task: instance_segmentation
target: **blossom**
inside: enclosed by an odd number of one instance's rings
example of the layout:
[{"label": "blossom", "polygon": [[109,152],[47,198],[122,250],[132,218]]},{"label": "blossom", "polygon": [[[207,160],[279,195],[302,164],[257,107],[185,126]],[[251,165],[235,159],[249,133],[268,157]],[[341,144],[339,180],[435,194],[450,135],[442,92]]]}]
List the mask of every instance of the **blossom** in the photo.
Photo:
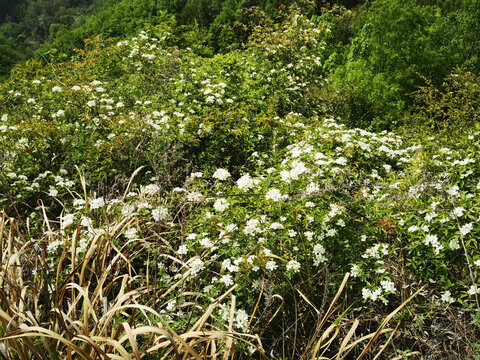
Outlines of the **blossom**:
[{"label": "blossom", "polygon": [[247,329],[249,318],[247,313],[242,309],[238,309],[237,312],[236,316],[234,320],[234,324],[235,326],[243,331],[244,331]]},{"label": "blossom", "polygon": [[192,276],[196,276],[204,267],[204,263],[200,258],[196,257],[191,259],[187,262],[187,264],[189,268],[188,273]]},{"label": "blossom", "polygon": [[203,195],[201,194],[203,193],[195,192],[189,192],[187,195],[187,201],[193,202],[197,202],[201,201]]},{"label": "blossom", "polygon": [[90,207],[93,211],[93,209],[97,209],[103,207],[105,204],[104,198],[102,197],[98,197],[100,198],[92,199],[90,202]]},{"label": "blossom", "polygon": [[286,269],[288,270],[286,271],[293,271],[295,273],[299,272],[301,265],[298,261],[294,260],[290,260],[287,265]]},{"label": "blossom", "polygon": [[74,214],[68,214],[62,217],[61,225],[61,229],[64,229],[73,223],[74,218]]},{"label": "blossom", "polygon": [[471,232],[473,228],[473,223],[469,223],[464,225],[460,228],[460,232],[462,236],[465,236]]},{"label": "blossom", "polygon": [[447,190],[447,194],[451,196],[458,196],[459,194],[459,187],[457,186],[453,186],[451,187]]},{"label": "blossom", "polygon": [[442,302],[451,303],[455,301],[453,297],[451,296],[451,292],[448,290],[442,294],[441,299]]},{"label": "blossom", "polygon": [[230,174],[228,170],[222,168],[218,168],[214,173],[212,176],[212,177],[222,181],[226,180],[229,176],[230,178]]},{"label": "blossom", "polygon": [[359,266],[356,264],[354,264],[351,268],[350,272],[352,277],[358,277],[358,276],[360,273],[361,272]]},{"label": "blossom", "polygon": [[175,308],[176,302],[176,300],[172,300],[168,302],[166,308],[167,311],[171,311]]},{"label": "blossom", "polygon": [[153,195],[158,192],[159,192],[161,188],[156,184],[150,184],[144,187],[144,193],[148,195]]},{"label": "blossom", "polygon": [[237,185],[240,190],[248,190],[254,186],[254,182],[250,175],[249,173],[245,174],[236,181]]},{"label": "blossom", "polygon": [[137,236],[138,231],[137,230],[135,227],[130,227],[132,228],[128,228],[124,233],[125,237],[130,240],[134,240]]},{"label": "blossom", "polygon": [[467,292],[470,296],[475,295],[479,291],[478,287],[474,284],[473,286],[472,284]]},{"label": "blossom", "polygon": [[267,270],[272,271],[276,269],[277,269],[278,266],[276,262],[272,260],[270,260],[266,263],[265,268]]},{"label": "blossom", "polygon": [[187,254],[188,250],[188,249],[186,245],[182,245],[178,247],[177,254],[182,255],[183,255]]},{"label": "blossom", "polygon": [[226,286],[230,286],[234,284],[234,282],[231,275],[230,274],[226,274],[226,275],[221,276],[220,281],[221,282],[225,284]]},{"label": "blossom", "polygon": [[61,92],[62,90],[63,89],[59,86],[55,86],[52,88],[52,92]]},{"label": "blossom", "polygon": [[396,291],[395,284],[391,281],[383,280],[385,281],[381,281],[380,283],[385,292],[390,292],[394,293]]},{"label": "blossom", "polygon": [[260,222],[258,219],[251,219],[249,220],[248,220],[244,228],[243,233],[246,235],[253,235],[261,231],[260,230],[258,227],[258,226]]},{"label": "blossom", "polygon": [[435,249],[435,253],[439,255],[439,251],[443,249],[443,247],[438,240],[438,237],[435,235],[428,234],[425,239],[424,241],[425,245],[430,245],[434,247]]},{"label": "blossom", "polygon": [[52,188],[50,188],[49,191],[49,196],[56,197],[58,195],[58,191],[56,189]]},{"label": "blossom", "polygon": [[168,209],[165,208],[161,206],[153,210],[152,211],[152,215],[156,222],[157,221],[158,221],[166,219],[168,215]]},{"label": "blossom", "polygon": [[462,217],[465,211],[466,210],[462,207],[457,207],[451,212],[453,216],[458,217]]},{"label": "blossom", "polygon": [[226,210],[229,206],[229,205],[228,201],[224,198],[218,198],[215,202],[213,206],[216,211],[218,212],[222,212]]},{"label": "blossom", "polygon": [[266,199],[269,200],[276,202],[282,199],[282,195],[280,191],[278,189],[272,188],[274,189],[270,189],[266,194]]},{"label": "blossom", "polygon": [[270,229],[276,230],[283,229],[284,229],[284,227],[281,223],[275,222],[274,222],[270,225]]}]

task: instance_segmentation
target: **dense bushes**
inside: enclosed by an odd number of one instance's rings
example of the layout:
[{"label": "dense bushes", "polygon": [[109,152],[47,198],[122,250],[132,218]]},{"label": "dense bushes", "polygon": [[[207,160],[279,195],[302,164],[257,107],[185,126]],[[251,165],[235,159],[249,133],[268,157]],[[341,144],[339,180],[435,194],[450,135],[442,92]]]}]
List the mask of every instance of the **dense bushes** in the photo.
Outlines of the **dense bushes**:
[{"label": "dense bushes", "polygon": [[[340,9],[309,19],[310,2],[278,11],[274,22],[259,8],[236,12],[234,25],[226,31],[244,46],[222,46],[225,53],[213,54],[199,32],[178,32],[173,18],[161,11],[155,13],[162,22],[123,39],[93,37],[66,62],[30,62],[14,68],[9,79],[0,85],[0,206],[17,220],[0,213],[0,282],[0,333],[9,357],[31,358],[47,345],[55,357],[89,358],[138,352],[138,358],[172,355],[175,351],[198,359],[214,353],[216,357],[296,359],[317,358],[323,342],[326,356],[333,357],[346,350],[356,359],[364,347],[371,357],[404,355],[458,359],[476,355],[474,343],[478,343],[479,283],[480,145],[478,75],[459,69],[444,78],[414,74],[427,68],[427,38],[436,32],[437,13],[423,17],[427,4],[406,10],[400,2],[376,2],[358,20],[355,13]],[[376,29],[374,14],[386,16],[402,15],[382,33]],[[412,28],[417,42],[411,42],[410,35],[388,33]],[[391,334],[386,347],[374,341],[378,335]],[[387,315],[393,326],[374,334]],[[401,136],[382,130],[399,123]],[[117,2],[118,16],[127,16],[125,4]],[[415,98],[415,115],[403,116]],[[411,47],[398,62],[401,45]],[[389,39],[390,48],[381,49],[382,38]],[[129,32],[137,27],[134,15]],[[178,1],[178,7],[194,3]]]}]

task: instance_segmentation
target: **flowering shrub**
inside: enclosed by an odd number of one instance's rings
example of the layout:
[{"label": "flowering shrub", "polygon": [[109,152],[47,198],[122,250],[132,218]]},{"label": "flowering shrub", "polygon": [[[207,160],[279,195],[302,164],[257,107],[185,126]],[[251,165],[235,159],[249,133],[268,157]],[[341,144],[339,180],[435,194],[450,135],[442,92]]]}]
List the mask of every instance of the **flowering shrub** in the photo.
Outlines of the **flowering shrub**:
[{"label": "flowering shrub", "polygon": [[[296,319],[298,293],[317,313],[305,310],[305,321],[314,321],[331,292],[339,287],[346,272],[352,274],[347,295],[372,311],[400,305],[421,284],[428,284],[422,301],[437,306],[480,306],[478,296],[480,256],[478,250],[480,176],[478,162],[480,131],[476,123],[460,139],[446,140],[441,137],[421,137],[412,142],[390,132],[375,133],[339,124],[333,117],[323,117],[321,100],[312,95],[323,86],[321,62],[322,38],[328,30],[293,12],[282,25],[270,27],[244,50],[205,59],[171,45],[168,25],[151,29],[131,39],[114,43],[95,40],[70,63],[48,67],[30,62],[0,88],[0,205],[25,220],[30,236],[42,238],[40,247],[48,273],[58,269],[57,276],[43,278],[52,295],[67,280],[76,276],[75,266],[109,248],[120,266],[106,265],[109,278],[135,274],[135,286],[152,286],[163,291],[152,304],[170,327],[184,329],[201,318],[214,299],[230,293],[211,313],[213,327],[252,334],[282,329],[284,318]],[[83,264],[80,277],[95,285],[101,280],[93,269]],[[268,345],[277,356],[281,347],[271,334]],[[283,318],[277,317],[277,300],[282,299]],[[314,330],[304,328],[305,340]],[[47,218],[59,220],[54,225]]]}]

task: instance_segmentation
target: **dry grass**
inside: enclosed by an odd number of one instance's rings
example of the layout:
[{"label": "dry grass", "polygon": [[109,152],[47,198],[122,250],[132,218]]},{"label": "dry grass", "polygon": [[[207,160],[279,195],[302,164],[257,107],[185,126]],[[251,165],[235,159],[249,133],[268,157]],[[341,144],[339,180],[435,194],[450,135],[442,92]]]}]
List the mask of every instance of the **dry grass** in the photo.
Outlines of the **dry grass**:
[{"label": "dry grass", "polygon": [[[96,233],[83,255],[78,256],[77,240],[80,235],[79,226],[71,239],[55,228],[44,212],[42,235],[39,239],[26,239],[14,218],[0,212],[0,255],[1,259],[0,278],[0,359],[135,359],[213,359],[224,360],[250,357],[237,349],[241,342],[256,349],[255,358],[273,358],[263,349],[261,340],[251,326],[261,303],[261,292],[249,322],[249,333],[237,333],[233,327],[236,308],[235,286],[211,301],[210,305],[203,308],[190,299],[201,294],[180,289],[188,289],[186,282],[191,281],[185,276],[172,282],[168,287],[157,287],[147,264],[147,273],[142,275],[136,273],[132,260],[149,246],[145,241],[139,249],[126,244],[118,248],[115,241],[133,221],[124,219],[109,222],[109,231]],[[385,326],[416,294],[405,301],[383,321],[376,331],[362,336],[356,335],[361,323],[358,319],[346,320],[344,307],[337,305],[348,282],[348,273],[324,314],[300,291],[296,290],[304,303],[315,312],[317,319],[311,339],[302,350],[301,359],[350,359],[355,352],[361,360],[368,353],[371,359],[375,353],[378,360],[386,345],[374,347],[375,342],[384,334],[389,335],[387,345],[398,331]],[[175,292],[178,299],[184,298],[185,312],[196,312],[195,322],[187,328],[174,329],[165,318],[165,313],[158,312],[158,306]],[[65,244],[53,271],[47,262],[46,248],[48,243],[59,239]],[[231,304],[227,328],[218,328],[214,312],[227,300]],[[285,305],[280,295],[274,295],[282,301],[268,323],[255,325],[267,327]],[[169,254],[163,254],[173,263],[184,264],[181,260]]]},{"label": "dry grass", "polygon": [[[111,224],[111,234],[99,234],[93,238],[85,254],[78,261],[76,251],[76,241],[65,240],[65,244],[73,244],[64,248],[54,274],[49,273],[45,251],[46,243],[62,236],[60,232],[52,230],[48,219],[44,219],[45,230],[42,239],[27,241],[21,234],[15,220],[2,213],[0,217],[0,252],[2,263],[0,274],[0,298],[3,305],[0,309],[0,328],[1,332],[0,359],[45,359],[47,353],[51,359],[143,359],[154,353],[156,358],[195,359],[226,359],[235,353],[234,343],[240,341],[254,346],[262,353],[261,343],[256,336],[234,332],[232,326],[236,301],[232,301],[229,328],[222,331],[213,326],[213,311],[226,299],[235,298],[232,294],[234,287],[212,301],[210,305],[191,328],[179,334],[163,320],[164,316],[146,304],[150,302],[153,289],[143,285],[148,283],[143,276],[136,275],[125,247],[121,249],[117,248],[112,240],[129,224],[125,221]],[[167,288],[155,290],[157,299],[175,290],[178,282]],[[55,277],[55,287],[49,288],[49,280]],[[178,293],[178,297],[192,295],[188,293]],[[32,269],[37,269],[36,274],[32,276]]]}]

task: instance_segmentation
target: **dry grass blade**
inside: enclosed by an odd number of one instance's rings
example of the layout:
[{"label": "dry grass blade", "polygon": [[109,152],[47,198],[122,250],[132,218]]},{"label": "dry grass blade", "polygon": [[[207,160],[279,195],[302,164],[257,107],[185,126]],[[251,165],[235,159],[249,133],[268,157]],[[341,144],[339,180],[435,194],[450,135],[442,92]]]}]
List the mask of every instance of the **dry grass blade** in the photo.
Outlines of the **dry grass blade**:
[{"label": "dry grass blade", "polygon": [[126,188],[125,189],[124,194],[122,200],[124,202],[127,195],[134,178],[145,166],[141,166],[135,170],[131,176],[128,183]]},{"label": "dry grass blade", "polygon": [[[233,323],[235,311],[236,301],[236,297],[232,294],[231,307],[230,311],[229,320],[228,331],[231,332],[233,331]],[[223,360],[228,360],[229,355],[231,346],[232,346],[233,339],[229,337],[226,342],[225,351],[223,358]]]},{"label": "dry grass blade", "polygon": [[320,313],[320,312],[314,305],[299,289],[296,289],[297,291],[304,300],[313,308],[317,315],[321,314]]},{"label": "dry grass blade", "polygon": [[[122,325],[125,331],[128,338],[134,354],[137,360],[139,360],[141,359],[137,344],[135,335],[134,335],[130,326],[128,323],[124,322]],[[119,341],[120,343],[122,342],[120,341]]]},{"label": "dry grass blade", "polygon": [[[324,316],[316,328],[315,333],[307,345],[302,357],[305,357],[308,352],[310,351],[318,336],[318,335],[330,316],[333,312],[334,307],[347,283],[350,274],[346,273],[342,282],[334,298],[330,304],[328,309]],[[317,343],[314,349],[312,359],[315,359],[321,346],[323,341],[327,337],[325,337],[325,331],[324,333],[317,342]],[[327,330],[328,333],[334,329],[330,326]]]},{"label": "dry grass blade", "polygon": [[191,328],[189,332],[193,332],[197,330],[199,330],[203,328],[208,319],[211,315],[216,307],[238,286],[236,285],[232,286],[232,287],[219,297],[213,302],[212,302],[204,313],[200,318]]},{"label": "dry grass blade", "polygon": [[[73,343],[73,342],[66,339],[55,332],[51,330],[40,327],[34,326],[36,327],[28,327],[16,332],[6,336],[0,339],[0,341],[6,340],[26,338],[32,337],[35,338],[39,337],[42,338],[50,338],[62,343],[69,347],[83,359],[88,360],[92,359],[85,351]],[[81,338],[75,338],[79,340]]]},{"label": "dry grass blade", "polygon": [[[390,359],[391,360],[404,360],[405,357],[408,357],[406,358],[417,355],[423,356],[422,355],[420,352],[416,351],[413,352],[396,356]],[[422,358],[423,360],[423,357]]]},{"label": "dry grass blade", "polygon": [[[356,346],[361,343],[374,337],[375,335],[375,333],[371,333],[371,334],[366,335],[358,339],[352,343],[345,347],[345,351],[348,351]],[[395,329],[387,328],[389,329],[383,329],[380,333],[380,334],[384,334],[395,331],[393,330]]]},{"label": "dry grass blade", "polygon": [[341,356],[345,350],[346,346],[354,334],[359,324],[359,320],[357,319],[355,319],[354,323],[345,337],[342,342],[340,348],[336,357],[336,360],[340,360],[341,358]]},{"label": "dry grass blade", "polygon": [[391,342],[393,338],[396,333],[397,330],[400,325],[400,323],[399,321],[397,325],[395,328],[392,332],[390,336],[388,338],[387,342],[382,346],[381,350],[377,353],[373,359],[374,360],[376,360],[380,358],[380,356],[387,347],[390,342]]}]

